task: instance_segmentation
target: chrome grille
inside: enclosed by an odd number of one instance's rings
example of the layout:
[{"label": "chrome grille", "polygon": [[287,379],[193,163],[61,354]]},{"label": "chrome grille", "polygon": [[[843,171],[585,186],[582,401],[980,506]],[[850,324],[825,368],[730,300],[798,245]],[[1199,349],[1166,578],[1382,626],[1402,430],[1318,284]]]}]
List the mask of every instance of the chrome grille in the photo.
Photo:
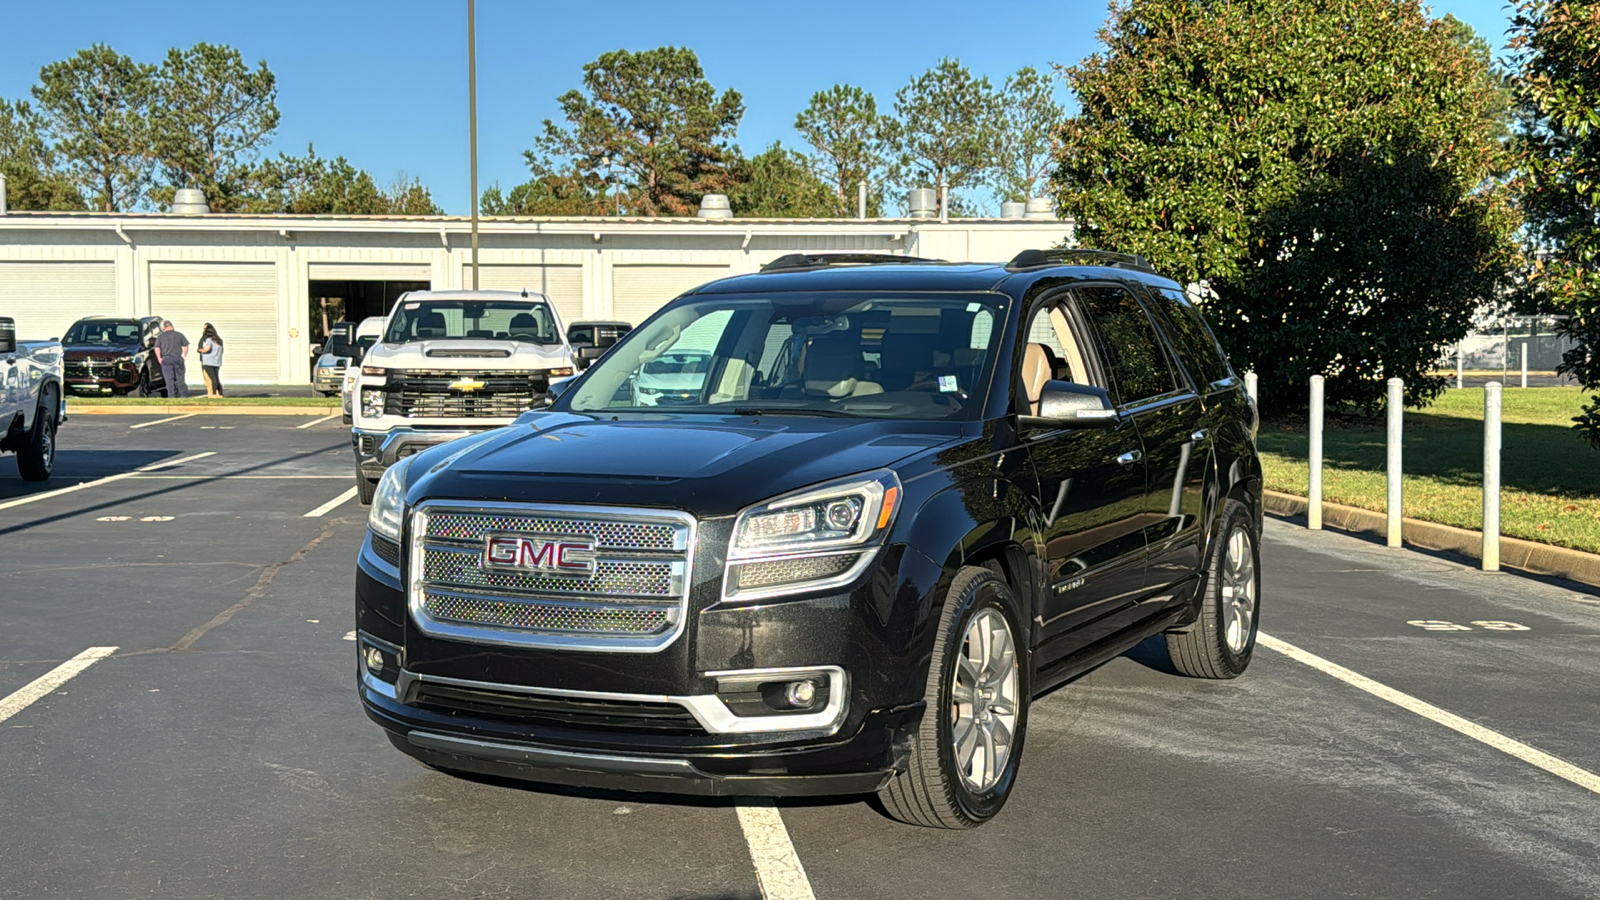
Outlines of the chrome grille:
[{"label": "chrome grille", "polygon": [[[676,511],[497,503],[463,505],[440,501],[422,504],[412,516],[409,603],[420,630],[431,636],[476,643],[595,650],[653,652],[671,643],[684,626],[696,524],[690,515]],[[581,539],[594,542],[595,568],[592,575],[571,575],[528,569],[521,571],[483,565],[488,537],[509,535],[532,535],[544,540]]]},{"label": "chrome grille", "polygon": [[[384,414],[401,417],[512,418],[531,408],[533,401],[543,395],[548,387],[548,375],[544,372],[521,374],[457,371],[398,370],[390,372],[385,387]],[[463,379],[481,382],[482,386],[469,391],[451,387]]]}]

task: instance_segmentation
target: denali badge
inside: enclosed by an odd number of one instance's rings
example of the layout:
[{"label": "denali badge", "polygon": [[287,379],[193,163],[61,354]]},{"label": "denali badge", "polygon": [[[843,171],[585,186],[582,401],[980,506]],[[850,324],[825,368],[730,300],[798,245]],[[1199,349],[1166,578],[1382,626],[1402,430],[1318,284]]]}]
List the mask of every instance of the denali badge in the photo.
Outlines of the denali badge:
[{"label": "denali badge", "polygon": [[491,535],[487,539],[482,565],[486,569],[591,578],[596,570],[594,539],[578,537],[567,538],[511,535]]}]

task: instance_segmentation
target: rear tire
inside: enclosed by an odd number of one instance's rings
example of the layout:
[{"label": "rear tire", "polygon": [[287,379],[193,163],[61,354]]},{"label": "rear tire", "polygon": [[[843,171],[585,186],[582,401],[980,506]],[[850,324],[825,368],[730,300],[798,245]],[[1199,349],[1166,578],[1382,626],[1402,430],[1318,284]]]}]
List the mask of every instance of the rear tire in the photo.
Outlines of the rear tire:
[{"label": "rear tire", "polygon": [[1249,511],[1242,503],[1230,499],[1225,502],[1218,524],[1202,589],[1204,594],[1198,619],[1187,631],[1166,634],[1166,642],[1172,663],[1179,672],[1190,677],[1213,679],[1230,679],[1242,674],[1250,663],[1257,636],[1260,586],[1259,543]]},{"label": "rear tire", "polygon": [[155,395],[148,367],[143,367],[140,371],[139,381],[136,390],[138,397],[150,397]]},{"label": "rear tire", "polygon": [[18,451],[18,469],[22,479],[28,482],[40,482],[48,480],[52,472],[55,453],[55,443],[56,423],[50,395],[46,394],[37,410],[25,444]]},{"label": "rear tire", "polygon": [[988,569],[965,567],[954,577],[940,621],[924,693],[928,704],[918,731],[912,736],[910,761],[906,771],[895,773],[878,795],[889,815],[907,824],[952,829],[974,828],[994,817],[1004,805],[1014,784],[1023,748],[1031,690],[1031,674],[1016,598],[1001,576]]},{"label": "rear tire", "polygon": [[367,478],[358,470],[356,476],[357,498],[361,506],[370,506],[375,495],[378,482]]}]

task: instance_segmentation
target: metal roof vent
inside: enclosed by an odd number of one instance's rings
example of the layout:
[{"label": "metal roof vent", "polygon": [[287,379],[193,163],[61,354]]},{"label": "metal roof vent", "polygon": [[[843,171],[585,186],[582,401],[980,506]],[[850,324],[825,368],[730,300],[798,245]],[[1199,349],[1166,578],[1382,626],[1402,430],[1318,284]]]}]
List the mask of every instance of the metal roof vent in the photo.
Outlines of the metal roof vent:
[{"label": "metal roof vent", "polygon": [[1032,220],[1057,220],[1054,204],[1050,198],[1044,197],[1035,197],[1029,199],[1026,203],[1024,218]]},{"label": "metal roof vent", "polygon": [[934,218],[937,214],[937,192],[931,188],[915,188],[907,191],[906,198],[906,214],[908,218],[921,219]]},{"label": "metal roof vent", "polygon": [[173,201],[170,207],[170,213],[177,215],[202,215],[209,214],[210,210],[203,190],[195,188],[186,188],[176,190]]},{"label": "metal roof vent", "polygon": [[728,197],[723,194],[714,193],[704,195],[697,213],[697,217],[703,219],[724,219],[733,217]]},{"label": "metal roof vent", "polygon": [[1000,217],[1003,219],[1020,219],[1025,218],[1026,210],[1026,203],[1021,201],[1003,201],[1000,206]]}]

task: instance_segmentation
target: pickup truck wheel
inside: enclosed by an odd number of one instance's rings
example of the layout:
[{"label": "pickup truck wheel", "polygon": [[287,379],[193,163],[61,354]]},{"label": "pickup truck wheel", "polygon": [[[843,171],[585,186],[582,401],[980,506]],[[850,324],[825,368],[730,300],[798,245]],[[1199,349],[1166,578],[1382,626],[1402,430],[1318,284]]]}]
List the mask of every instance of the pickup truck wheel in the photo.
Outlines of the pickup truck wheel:
[{"label": "pickup truck wheel", "polygon": [[969,566],[959,571],[951,584],[930,664],[926,692],[928,707],[912,742],[908,768],[894,775],[878,795],[890,816],[908,824],[955,829],[972,828],[989,820],[1001,810],[1014,784],[1023,747],[1032,680],[1025,646],[1018,641],[1017,599],[998,573]]},{"label": "pickup truck wheel", "polygon": [[1252,658],[1258,627],[1258,610],[1260,587],[1258,542],[1248,510],[1238,501],[1228,500],[1222,511],[1203,587],[1204,595],[1197,621],[1188,631],[1166,634],[1166,642],[1173,665],[1180,673],[1193,677],[1216,679],[1234,678],[1243,673]]},{"label": "pickup truck wheel", "polygon": [[357,498],[361,506],[370,506],[375,495],[378,482],[367,478],[358,470],[356,475]]},{"label": "pickup truck wheel", "polygon": [[154,396],[155,392],[152,388],[150,374],[147,366],[140,369],[139,381],[136,389],[138,397],[147,397]]},{"label": "pickup truck wheel", "polygon": [[35,414],[33,426],[26,439],[26,443],[19,449],[17,462],[20,475],[24,481],[37,482],[47,481],[52,472],[55,452],[55,416],[46,396],[46,401],[40,405]]}]

